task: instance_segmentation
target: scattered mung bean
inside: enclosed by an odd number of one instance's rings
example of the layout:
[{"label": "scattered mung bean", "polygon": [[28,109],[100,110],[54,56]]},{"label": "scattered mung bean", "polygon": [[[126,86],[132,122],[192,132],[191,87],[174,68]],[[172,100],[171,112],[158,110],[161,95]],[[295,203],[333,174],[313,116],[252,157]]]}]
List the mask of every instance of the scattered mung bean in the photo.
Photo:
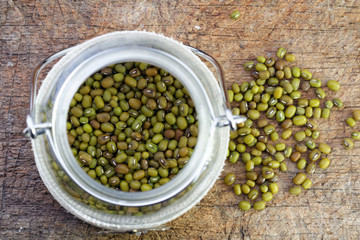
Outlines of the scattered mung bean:
[{"label": "scattered mung bean", "polygon": [[237,10],[233,11],[230,15],[230,17],[232,20],[236,20],[240,18],[240,14],[239,10]]}]

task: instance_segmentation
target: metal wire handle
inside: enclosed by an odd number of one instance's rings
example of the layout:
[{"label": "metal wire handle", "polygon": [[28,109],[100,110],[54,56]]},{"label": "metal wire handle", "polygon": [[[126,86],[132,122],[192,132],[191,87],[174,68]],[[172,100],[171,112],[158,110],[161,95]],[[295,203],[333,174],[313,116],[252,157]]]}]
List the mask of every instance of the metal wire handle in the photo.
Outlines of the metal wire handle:
[{"label": "metal wire handle", "polygon": [[30,85],[30,112],[28,116],[27,114],[26,122],[27,126],[23,131],[24,135],[28,137],[35,138],[39,135],[45,133],[46,129],[52,128],[51,127],[51,123],[47,122],[43,123],[34,123],[35,109],[34,104],[35,106],[36,98],[37,86],[40,72],[50,63],[59,58],[62,57],[68,53],[72,48],[72,47],[65,49],[52,55],[43,61],[39,64],[38,64],[33,73]]},{"label": "metal wire handle", "polygon": [[231,130],[236,130],[237,128],[237,124],[245,122],[247,118],[243,116],[234,115],[232,114],[230,102],[226,90],[225,78],[224,77],[222,68],[220,64],[213,57],[206,53],[200,50],[190,46],[187,46],[192,52],[198,56],[203,58],[209,62],[214,66],[216,70],[218,75],[218,79],[223,99],[225,103],[225,115],[216,117],[215,121],[217,122],[215,123],[217,127],[221,127],[230,126]]},{"label": "metal wire handle", "polygon": [[[42,62],[36,67],[34,72],[32,76],[30,88],[30,112],[26,119],[27,128],[24,129],[23,133],[28,137],[35,138],[39,135],[45,133],[45,130],[51,128],[51,123],[48,122],[44,123],[34,123],[35,110],[34,106],[36,99],[36,94],[38,81],[40,72],[50,63],[59,58],[67,54],[73,47],[70,47],[54,54],[49,57]],[[226,90],[225,82],[222,69],[219,63],[213,57],[206,53],[200,50],[190,46],[187,46],[192,52],[198,56],[203,58],[212,64],[215,68],[217,72],[219,81],[220,88],[223,94],[222,95],[225,105],[225,115],[216,117],[215,124],[217,127],[221,127],[230,126],[231,130],[236,130],[236,125],[245,121],[246,117],[242,116],[232,115],[230,103]]]}]

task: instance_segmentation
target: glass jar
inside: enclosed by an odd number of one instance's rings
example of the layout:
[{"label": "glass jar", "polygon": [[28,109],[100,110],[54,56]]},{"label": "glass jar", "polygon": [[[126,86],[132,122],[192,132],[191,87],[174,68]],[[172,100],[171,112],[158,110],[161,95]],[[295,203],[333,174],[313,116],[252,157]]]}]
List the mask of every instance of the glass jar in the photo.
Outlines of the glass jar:
[{"label": "glass jar", "polygon": [[[52,195],[64,208],[82,220],[99,227],[121,231],[141,231],[162,228],[164,224],[186,212],[203,198],[213,185],[222,170],[228,146],[229,129],[246,120],[244,116],[232,116],[226,93],[221,68],[212,57],[194,48],[186,46],[172,39],[154,33],[133,31],[125,31],[107,34],[94,38],[76,46],[57,53],[40,64],[34,73],[31,92],[30,114],[27,118],[27,127],[24,132],[31,137],[35,160],[40,176]],[[195,105],[198,116],[199,130],[197,144],[189,161],[178,175],[161,187],[146,192],[125,192],[114,190],[92,180],[80,167],[72,153],[67,138],[66,121],[71,99],[80,86],[92,72],[118,62],[145,62],[167,70],[181,82],[188,91]],[[61,57],[44,79],[36,97],[36,88],[40,71],[49,63]],[[204,58],[213,64],[217,70],[219,77],[219,84],[207,66],[197,56]]]}]

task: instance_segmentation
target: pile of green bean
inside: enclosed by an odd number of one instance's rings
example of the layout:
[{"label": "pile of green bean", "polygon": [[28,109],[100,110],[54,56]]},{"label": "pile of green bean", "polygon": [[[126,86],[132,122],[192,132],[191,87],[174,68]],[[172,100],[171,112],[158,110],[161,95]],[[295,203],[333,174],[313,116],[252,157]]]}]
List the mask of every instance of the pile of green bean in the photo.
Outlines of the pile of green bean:
[{"label": "pile of green bean", "polygon": [[165,184],[178,174],[188,161],[196,144],[198,132],[198,122],[194,105],[187,91],[179,81],[165,70],[145,63],[127,62],[112,65],[104,68],[89,77],[78,90],[71,101],[67,124],[68,138],[73,154],[82,168],[92,178],[104,185],[122,191],[147,191]]},{"label": "pile of green bean", "polygon": [[[228,161],[232,164],[236,164],[240,159],[245,166],[246,174],[246,180],[242,185],[233,173],[228,173],[224,179],[225,185],[233,186],[235,195],[245,194],[249,200],[240,201],[239,206],[241,210],[250,210],[252,203],[255,210],[262,210],[279,190],[278,181],[280,173],[287,171],[287,159],[296,164],[299,171],[293,178],[294,186],[289,189],[289,194],[296,195],[301,193],[302,189],[309,189],[312,184],[310,177],[318,167],[325,170],[330,166],[330,161],[327,155],[331,153],[331,147],[325,143],[316,143],[319,136],[318,125],[316,119],[323,118],[328,120],[332,107],[343,108],[343,102],[337,98],[330,100],[326,100],[326,93],[322,87],[322,81],[313,77],[310,71],[291,65],[295,60],[294,54],[288,54],[284,48],[279,48],[277,52],[277,58],[266,58],[262,56],[257,57],[257,62],[248,62],[244,64],[245,70],[249,71],[254,80],[248,82],[244,82],[239,86],[236,82],[228,91],[228,95],[233,107],[233,115],[246,115],[248,118],[246,122],[238,125],[238,131],[231,131],[228,153]],[[336,91],[340,90],[340,85],[336,80],[331,80],[326,83],[329,90]],[[303,97],[301,92],[308,92],[313,87],[315,98],[309,99]],[[289,141],[292,136],[295,140],[295,145],[290,146],[291,141]],[[360,112],[356,112],[356,117],[360,119]],[[359,133],[353,135],[360,138]]]}]

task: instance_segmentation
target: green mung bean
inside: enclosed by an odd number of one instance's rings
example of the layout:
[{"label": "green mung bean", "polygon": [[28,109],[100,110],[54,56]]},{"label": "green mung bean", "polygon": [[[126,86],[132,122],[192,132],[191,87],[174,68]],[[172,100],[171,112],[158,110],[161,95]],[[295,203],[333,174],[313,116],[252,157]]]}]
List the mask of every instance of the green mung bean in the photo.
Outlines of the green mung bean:
[{"label": "green mung bean", "polygon": [[240,14],[239,10],[237,10],[233,11],[230,15],[230,17],[232,20],[236,20],[240,18]]},{"label": "green mung bean", "polygon": [[292,74],[295,78],[299,78],[301,76],[301,72],[300,68],[296,67],[293,67],[292,70]]},{"label": "green mung bean", "polygon": [[318,160],[321,156],[321,152],[317,149],[312,150],[309,154],[309,160],[313,161],[314,162]]},{"label": "green mung bean", "polygon": [[341,108],[343,106],[343,102],[339,99],[337,98],[333,100],[333,104],[338,108]]},{"label": "green mung bean", "polygon": [[295,116],[292,121],[293,121],[293,124],[297,126],[301,126],[306,124],[307,120],[308,119],[304,116]]},{"label": "green mung bean", "polygon": [[297,163],[297,168],[301,170],[305,168],[306,166],[306,160],[304,159],[300,159]]},{"label": "green mung bean", "polygon": [[296,58],[295,55],[291,54],[286,54],[285,57],[285,61],[290,62],[294,62]]},{"label": "green mung bean", "polygon": [[315,108],[315,107],[319,107],[320,103],[320,100],[318,99],[310,99],[309,102],[309,106]]},{"label": "green mung bean", "polygon": [[326,108],[327,108],[331,109],[334,105],[332,101],[328,100],[324,103],[324,104]]},{"label": "green mung bean", "polygon": [[304,69],[300,71],[300,74],[303,79],[307,80],[311,80],[312,76],[312,73],[309,71],[305,69]]},{"label": "green mung bean", "polygon": [[322,84],[321,80],[319,80],[314,78],[309,81],[311,87],[318,88],[319,88],[323,85]]},{"label": "green mung bean", "polygon": [[360,132],[352,132],[351,135],[352,139],[356,140],[360,140]]},{"label": "green mung bean", "polygon": [[313,118],[315,119],[319,119],[321,117],[322,113],[322,109],[319,107],[317,107],[313,109]]},{"label": "green mung bean", "polygon": [[315,139],[319,138],[319,134],[320,135],[318,130],[315,130],[314,133],[313,131],[311,136],[314,140]]},{"label": "green mung bean", "polygon": [[340,85],[337,81],[333,80],[329,80],[327,83],[327,87],[331,90],[334,91],[338,91],[340,89]]},{"label": "green mung bean", "polygon": [[343,144],[346,149],[352,149],[354,145],[353,141],[351,141],[353,140],[349,138],[345,138],[343,141]]},{"label": "green mung bean", "polygon": [[354,118],[350,117],[346,119],[346,124],[347,122],[348,126],[353,127],[356,125],[356,122]]},{"label": "green mung bean", "polygon": [[323,108],[322,110],[321,117],[325,119],[328,119],[330,116],[330,112],[331,112],[329,108]]},{"label": "green mung bean", "polygon": [[354,110],[352,114],[353,114],[353,119],[356,121],[360,121],[360,110]]},{"label": "green mung bean", "polygon": [[279,122],[283,122],[285,119],[285,113],[284,112],[279,110],[279,111],[276,112],[276,120]]},{"label": "green mung bean", "polygon": [[288,139],[292,134],[292,130],[290,129],[286,129],[282,132],[281,137],[284,139]]},{"label": "green mung bean", "polygon": [[287,166],[285,162],[281,162],[280,165],[280,169],[282,172],[286,172],[287,170]]},{"label": "green mung bean", "polygon": [[270,137],[273,142],[276,142],[279,138],[279,136],[277,132],[272,132],[274,133],[271,133]]},{"label": "green mung bean", "polygon": [[306,170],[306,173],[310,174],[314,173],[316,169],[316,165],[312,162],[308,163],[305,170]]},{"label": "green mung bean", "polygon": [[254,200],[258,197],[259,193],[256,189],[252,189],[248,194],[248,198],[251,200]]},{"label": "green mung bean", "polygon": [[311,118],[313,115],[313,108],[311,107],[306,107],[305,110],[305,115],[307,118]]},{"label": "green mung bean", "polygon": [[277,54],[276,54],[278,58],[283,58],[284,57],[286,53],[286,49],[281,47],[280,47],[277,52]]},{"label": "green mung bean", "polygon": [[284,129],[289,129],[292,125],[293,124],[291,119],[286,119],[281,123],[281,127]]},{"label": "green mung bean", "polygon": [[289,190],[289,193],[292,195],[299,195],[301,192],[301,187],[297,186],[293,186],[295,187],[291,187]]},{"label": "green mung bean", "polygon": [[237,195],[241,195],[242,191],[241,193],[241,185],[239,184],[235,184],[234,187],[234,193]]},{"label": "green mung bean", "polygon": [[302,98],[301,97],[301,93],[298,91],[294,91],[290,93],[290,97],[295,100],[298,99]]},{"label": "green mung bean", "polygon": [[[292,73],[290,67],[284,67],[283,73],[284,71],[284,77],[287,79],[291,79],[292,77]],[[286,92],[290,93],[291,91],[290,92],[288,91]]]},{"label": "green mung bean", "polygon": [[270,118],[274,117],[277,111],[275,107],[270,107],[266,112],[267,117]]},{"label": "green mung bean", "polygon": [[286,108],[285,107],[282,103],[278,102],[275,106],[278,110],[282,111]]},{"label": "green mung bean", "polygon": [[320,160],[319,163],[319,167],[322,169],[326,169],[328,168],[330,164],[330,160],[328,158],[324,158]]},{"label": "green mung bean", "polygon": [[241,189],[242,193],[246,194],[247,195],[251,190],[251,189],[247,184],[243,184],[242,186],[241,184]]},{"label": "green mung bean", "polygon": [[251,207],[251,204],[247,201],[240,201],[239,206],[240,209],[244,211],[248,211]]},{"label": "green mung bean", "polygon": [[271,193],[275,194],[278,193],[279,189],[278,184],[276,183],[270,183],[269,185],[269,189]]},{"label": "green mung bean", "polygon": [[254,203],[253,208],[258,211],[259,211],[263,210],[266,206],[266,202],[262,200],[260,201],[258,201]]},{"label": "green mung bean", "polygon": [[265,64],[261,63],[257,63],[255,66],[256,71],[260,72],[261,71],[266,71],[267,70],[267,66]]},{"label": "green mung bean", "polygon": [[320,151],[321,152],[325,154],[329,154],[331,152],[331,148],[328,144],[324,143],[320,143],[318,147],[318,148]]},{"label": "green mung bean", "polygon": [[305,189],[309,189],[312,185],[312,181],[310,179],[306,179],[302,184],[302,187]]},{"label": "green mung bean", "polygon": [[274,58],[270,58],[265,61],[265,65],[268,67],[272,67],[275,63],[275,62]]},{"label": "green mung bean", "polygon": [[298,102],[298,106],[303,107],[307,107],[309,103],[308,99],[299,99]]},{"label": "green mung bean", "polygon": [[280,70],[278,70],[278,72],[277,70],[275,74],[276,78],[281,79],[283,79],[285,75],[284,71]]},{"label": "green mung bean", "polygon": [[227,185],[232,185],[234,183],[235,179],[235,175],[232,173],[228,173],[224,178],[224,183]]},{"label": "green mung bean", "polygon": [[315,91],[316,96],[320,99],[324,99],[326,96],[326,95],[323,89],[319,88]]},{"label": "green mung bean", "polygon": [[296,107],[293,105],[289,105],[291,106],[288,106],[285,112],[285,117],[287,118],[291,118],[295,115],[296,111]]}]

